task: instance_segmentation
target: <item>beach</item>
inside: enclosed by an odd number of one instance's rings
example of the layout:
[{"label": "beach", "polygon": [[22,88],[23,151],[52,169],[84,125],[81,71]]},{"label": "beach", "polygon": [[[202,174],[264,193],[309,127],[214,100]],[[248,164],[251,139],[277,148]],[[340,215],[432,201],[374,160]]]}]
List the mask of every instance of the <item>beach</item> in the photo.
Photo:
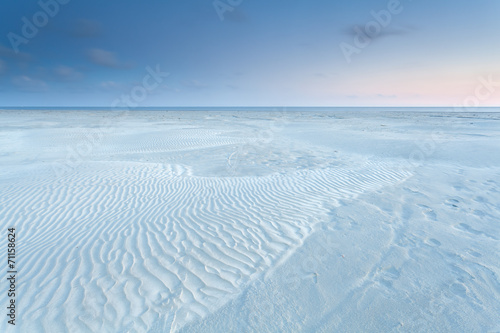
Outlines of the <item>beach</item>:
[{"label": "beach", "polygon": [[[210,111],[0,110],[0,188],[0,223],[3,229],[16,228],[16,328],[2,320],[0,331],[53,332],[244,332],[450,331],[499,332],[500,290],[500,153],[500,113],[341,111],[290,111],[279,109],[268,111]],[[9,303],[8,293],[0,293],[0,304]],[[7,252],[7,242],[0,242],[0,251]]]}]

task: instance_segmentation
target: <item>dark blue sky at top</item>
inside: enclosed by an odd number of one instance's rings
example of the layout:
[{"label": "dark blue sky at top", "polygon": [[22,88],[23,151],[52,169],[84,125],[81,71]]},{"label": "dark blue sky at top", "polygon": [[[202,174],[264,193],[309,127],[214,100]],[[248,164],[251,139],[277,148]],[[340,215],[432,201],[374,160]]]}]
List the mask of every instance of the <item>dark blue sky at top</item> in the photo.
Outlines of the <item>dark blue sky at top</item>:
[{"label": "dark blue sky at top", "polygon": [[[500,0],[465,1],[400,0],[398,14],[391,14],[389,23],[370,35],[370,44],[359,46],[354,26],[364,30],[373,18],[371,12],[387,11],[390,1],[316,0],[305,1],[263,0],[221,1],[232,8],[220,18],[212,0],[87,1],[67,0],[36,34],[20,43],[16,52],[11,41],[13,34],[23,38],[23,16],[31,23],[42,10],[38,1],[25,0],[21,1],[3,1],[0,5],[0,106],[108,106],[127,96],[138,106],[244,106],[443,105],[461,104],[484,79],[500,82]],[[170,73],[157,83],[147,78],[148,88],[143,83],[149,72],[146,68]],[[500,86],[491,95],[480,99],[481,105],[499,105]],[[48,4],[57,0],[41,0]]]}]

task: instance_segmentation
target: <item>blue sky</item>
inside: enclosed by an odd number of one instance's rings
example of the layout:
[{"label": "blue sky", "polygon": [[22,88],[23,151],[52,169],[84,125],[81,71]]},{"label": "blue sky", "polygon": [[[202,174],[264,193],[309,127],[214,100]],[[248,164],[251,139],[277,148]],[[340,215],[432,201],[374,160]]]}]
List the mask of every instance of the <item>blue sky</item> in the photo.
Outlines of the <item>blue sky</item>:
[{"label": "blue sky", "polygon": [[[102,1],[88,0],[24,0],[20,1],[1,1],[0,10],[0,106],[109,106],[113,105],[146,106],[451,106],[475,102],[482,106],[500,106],[500,0],[441,0],[340,1],[244,0],[153,0],[147,1],[115,0]],[[378,22],[372,13],[380,14]],[[150,71],[162,73],[153,77]]]}]

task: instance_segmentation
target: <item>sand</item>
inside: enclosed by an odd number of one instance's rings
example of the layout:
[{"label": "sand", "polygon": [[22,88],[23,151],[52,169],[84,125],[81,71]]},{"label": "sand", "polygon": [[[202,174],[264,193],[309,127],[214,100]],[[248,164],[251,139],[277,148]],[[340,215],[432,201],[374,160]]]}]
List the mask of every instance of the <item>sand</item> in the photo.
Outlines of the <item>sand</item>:
[{"label": "sand", "polygon": [[[394,331],[499,332],[500,292],[499,272],[500,206],[500,113],[299,112],[213,112],[0,111],[0,153],[0,221],[3,230],[15,225],[18,239],[17,330],[33,332],[230,332],[268,332]],[[2,319],[0,331],[16,331]],[[0,293],[0,304],[8,304],[7,293]],[[6,241],[0,243],[1,253],[6,253]],[[7,290],[7,281],[1,282],[2,290]]]}]

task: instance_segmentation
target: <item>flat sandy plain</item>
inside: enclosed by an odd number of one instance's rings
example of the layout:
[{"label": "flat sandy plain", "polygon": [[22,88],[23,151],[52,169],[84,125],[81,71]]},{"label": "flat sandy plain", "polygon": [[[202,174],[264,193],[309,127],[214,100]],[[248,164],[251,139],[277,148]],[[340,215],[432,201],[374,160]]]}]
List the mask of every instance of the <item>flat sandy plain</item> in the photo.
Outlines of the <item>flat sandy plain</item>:
[{"label": "flat sandy plain", "polygon": [[[0,224],[5,235],[0,245],[6,272],[7,227],[16,227],[17,264],[17,332],[352,332],[500,332],[500,113],[360,112],[274,112],[50,111],[4,111],[0,111]],[[1,278],[0,303],[6,314],[8,280]],[[14,332],[3,313],[0,331]]]}]

